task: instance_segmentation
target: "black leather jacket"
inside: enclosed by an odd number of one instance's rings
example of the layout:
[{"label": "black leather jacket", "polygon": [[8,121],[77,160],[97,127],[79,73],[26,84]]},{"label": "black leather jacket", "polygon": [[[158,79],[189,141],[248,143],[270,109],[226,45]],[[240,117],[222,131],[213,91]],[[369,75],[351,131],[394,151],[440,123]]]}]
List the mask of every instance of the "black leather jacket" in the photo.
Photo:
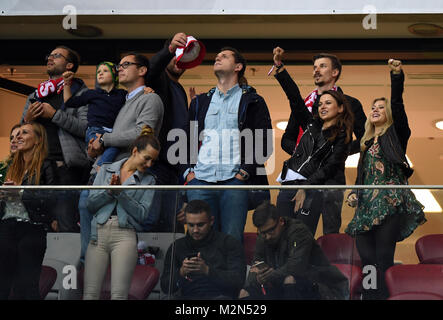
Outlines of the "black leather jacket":
[{"label": "black leather jacket", "polygon": [[307,184],[316,185],[337,183],[341,184],[345,184],[344,175],[341,175],[343,180],[334,179],[337,172],[344,172],[345,168],[345,162],[348,155],[348,151],[349,143],[345,143],[346,134],[343,129],[333,142],[329,142],[330,130],[328,129],[322,131],[322,127],[321,122],[317,120],[313,120],[308,125],[292,157],[283,163],[282,179],[285,178],[286,167],[303,175],[307,180],[299,184]]},{"label": "black leather jacket", "polygon": [[279,77],[279,81],[287,96],[290,102],[291,112],[305,131],[298,145],[291,158],[284,162],[281,179],[285,178],[286,167],[296,171],[308,179],[300,184],[309,184],[313,185],[328,184],[346,184],[344,172],[345,168],[345,162],[348,155],[350,143],[345,143],[346,135],[344,127],[332,142],[327,140],[330,135],[330,129],[322,130],[322,121],[311,113],[306,107],[297,86],[286,71],[282,71],[283,75]]},{"label": "black leather jacket", "polygon": [[[27,211],[32,222],[43,223],[49,231],[49,225],[56,219],[57,201],[55,192],[47,190],[24,190],[22,197],[22,201]],[[45,160],[42,165],[39,185],[56,185],[56,179],[55,170],[51,161]],[[26,174],[21,184],[24,186],[35,184],[29,180]]]},{"label": "black leather jacket", "polygon": [[[405,156],[407,147],[407,144],[411,134],[411,131],[408,124],[408,119],[405,110],[402,96],[404,88],[404,75],[403,71],[399,74],[393,74],[391,71],[391,104],[393,123],[382,136],[378,138],[381,150],[387,160],[400,166],[408,179],[413,173],[413,169],[409,165]],[[366,150],[361,152],[357,174],[356,185],[363,185],[363,162],[368,150],[375,140],[373,139],[366,142]]]},{"label": "black leather jacket", "polygon": [[[350,105],[354,116],[354,124],[353,131],[357,140],[352,141],[351,146],[350,154],[354,154],[360,152],[360,140],[364,133],[365,129],[366,116],[363,110],[362,105],[359,100],[351,96],[344,94],[341,88],[338,87],[337,91],[343,94]],[[281,146],[284,151],[290,155],[292,155],[295,149],[297,140],[299,135],[299,128],[301,125],[293,112],[291,112],[289,120],[281,141]],[[283,69],[283,71],[275,75],[275,77],[279,82],[284,90],[292,90],[294,83],[287,71]],[[318,112],[318,106],[320,98],[320,94],[312,106],[312,113],[315,114]],[[301,95],[299,99],[302,99]]]}]

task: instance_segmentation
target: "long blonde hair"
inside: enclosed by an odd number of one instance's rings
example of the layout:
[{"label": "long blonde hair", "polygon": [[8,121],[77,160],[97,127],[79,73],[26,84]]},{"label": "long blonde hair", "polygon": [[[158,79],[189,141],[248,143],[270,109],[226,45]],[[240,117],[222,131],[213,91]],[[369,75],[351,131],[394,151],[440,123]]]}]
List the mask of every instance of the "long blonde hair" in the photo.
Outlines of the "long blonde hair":
[{"label": "long blonde hair", "polygon": [[[380,136],[384,134],[387,130],[393,123],[393,121],[391,105],[388,99],[384,97],[380,97],[382,98],[376,98],[372,103],[372,107],[378,101],[385,101],[386,108],[385,106],[386,121],[379,135]],[[361,151],[365,151],[367,147],[366,142],[374,138],[375,136],[375,125],[371,124],[370,117],[368,117],[365,123],[365,132],[361,139],[360,143],[360,147]]]},{"label": "long blonde hair", "polygon": [[36,122],[31,122],[23,125],[23,126],[29,124],[31,125],[35,134],[37,138],[38,142],[34,147],[33,152],[33,156],[30,163],[27,168],[24,159],[23,152],[19,150],[17,152],[13,158],[11,165],[8,169],[6,179],[13,180],[16,184],[20,185],[22,182],[26,172],[28,173],[28,180],[33,184],[38,185],[40,180],[41,168],[43,162],[47,156],[48,152],[48,144],[46,131],[44,127],[40,124]]}]

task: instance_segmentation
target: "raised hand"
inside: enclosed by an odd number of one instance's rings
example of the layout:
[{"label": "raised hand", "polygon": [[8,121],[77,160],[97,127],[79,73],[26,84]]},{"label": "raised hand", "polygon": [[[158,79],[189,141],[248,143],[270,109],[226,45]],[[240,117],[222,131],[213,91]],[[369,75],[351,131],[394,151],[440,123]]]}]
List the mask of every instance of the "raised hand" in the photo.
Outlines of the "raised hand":
[{"label": "raised hand", "polygon": [[72,80],[74,77],[74,72],[70,71],[66,71],[62,74],[63,78],[65,87],[66,86],[71,86],[72,82]]},{"label": "raised hand", "polygon": [[187,41],[187,37],[185,33],[178,33],[174,35],[173,40],[172,38],[169,48],[169,50],[172,54],[178,47],[182,47],[186,46]]},{"label": "raised hand", "polygon": [[398,74],[401,73],[402,68],[402,64],[400,60],[396,60],[391,58],[391,59],[388,60],[388,64],[390,68],[393,72],[394,74]]},{"label": "raised hand", "polygon": [[278,66],[282,63],[283,53],[284,55],[284,50],[282,48],[278,47],[277,47],[273,49],[273,56],[274,64]]}]

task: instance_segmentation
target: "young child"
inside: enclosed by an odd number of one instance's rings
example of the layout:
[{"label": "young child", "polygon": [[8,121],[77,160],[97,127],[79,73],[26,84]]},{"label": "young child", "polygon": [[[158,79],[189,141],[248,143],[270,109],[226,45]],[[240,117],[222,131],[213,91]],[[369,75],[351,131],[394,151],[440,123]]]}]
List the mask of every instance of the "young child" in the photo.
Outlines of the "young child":
[{"label": "young child", "polygon": [[[96,134],[102,134],[106,132],[112,132],[112,128],[115,120],[120,110],[125,102],[127,92],[122,89],[118,89],[118,73],[115,65],[111,62],[104,61],[98,64],[96,71],[96,89],[86,91],[81,96],[72,97],[70,87],[75,73],[68,71],[63,74],[64,84],[64,88],[63,92],[65,105],[67,107],[79,107],[88,104],[88,115],[87,113],[88,126],[85,138],[87,144],[92,139],[96,139]],[[113,162],[120,150],[114,147],[107,147],[97,163],[97,172],[103,163]]]}]

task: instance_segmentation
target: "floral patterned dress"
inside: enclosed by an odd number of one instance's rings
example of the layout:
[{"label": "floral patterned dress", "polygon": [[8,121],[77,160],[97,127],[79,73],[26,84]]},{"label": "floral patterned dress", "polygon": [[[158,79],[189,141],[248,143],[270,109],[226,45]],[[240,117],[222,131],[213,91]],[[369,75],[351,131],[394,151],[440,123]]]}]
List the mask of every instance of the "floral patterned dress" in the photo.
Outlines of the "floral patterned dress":
[{"label": "floral patterned dress", "polygon": [[[354,217],[349,224],[345,231],[352,236],[366,232],[370,230],[375,226],[382,224],[387,217],[396,214],[402,215],[400,230],[397,241],[401,241],[409,236],[418,226],[426,221],[423,210],[424,206],[417,200],[411,190],[407,189],[360,189],[359,194],[358,205]],[[367,151],[366,155],[363,162],[363,183],[366,185],[403,185],[407,184],[407,180],[400,166],[394,164],[388,161],[384,158],[379,144],[376,141]]]}]

